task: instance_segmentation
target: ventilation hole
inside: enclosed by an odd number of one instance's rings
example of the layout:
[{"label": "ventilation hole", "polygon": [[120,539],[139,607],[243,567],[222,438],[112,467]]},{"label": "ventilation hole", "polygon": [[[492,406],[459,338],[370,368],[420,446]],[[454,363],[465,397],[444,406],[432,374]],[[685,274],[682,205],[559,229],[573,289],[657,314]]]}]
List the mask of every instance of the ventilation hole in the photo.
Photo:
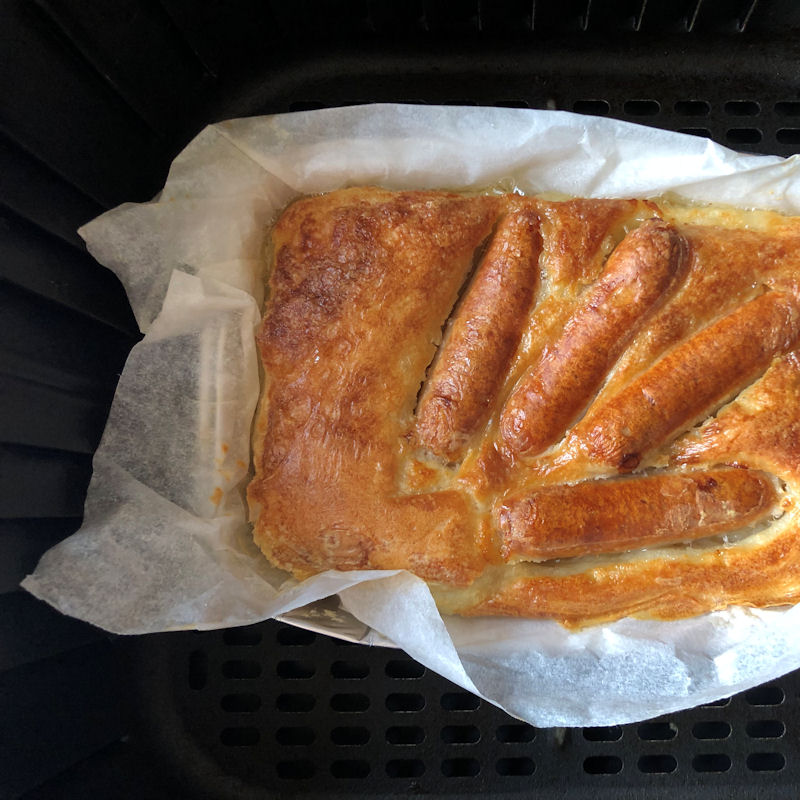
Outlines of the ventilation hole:
[{"label": "ventilation hole", "polygon": [[441,696],[441,705],[444,710],[453,711],[468,711],[477,709],[480,704],[480,699],[476,696],[470,693],[464,692],[451,692],[445,693]]},{"label": "ventilation hole", "polygon": [[441,732],[441,738],[443,742],[450,744],[472,744],[477,743],[480,739],[480,731],[476,726],[470,725],[450,725],[444,727]]},{"label": "ventilation hole", "polygon": [[777,130],[776,135],[777,141],[783,144],[795,145],[800,144],[800,129],[796,128],[782,128]]},{"label": "ventilation hole", "polygon": [[723,698],[700,706],[702,708],[720,708],[727,707],[731,701],[731,697]]},{"label": "ventilation hole", "polygon": [[573,102],[573,111],[584,114],[599,115],[605,115],[610,113],[610,105],[606,100],[598,99],[586,99]]},{"label": "ventilation hole", "polygon": [[245,679],[257,678],[261,673],[261,666],[258,662],[250,660],[231,660],[223,663],[222,668],[222,673],[224,678]]},{"label": "ventilation hole", "polygon": [[305,713],[310,711],[314,708],[316,701],[313,695],[305,693],[286,693],[278,696],[276,700],[276,707],[278,711],[293,713]]},{"label": "ventilation hole", "polygon": [[316,639],[316,633],[300,628],[286,626],[279,629],[276,637],[279,644],[289,646],[307,646],[312,644]]},{"label": "ventilation hole", "polygon": [[296,661],[281,661],[277,663],[276,671],[278,676],[283,679],[293,680],[298,679],[310,679],[315,673],[315,668],[312,664]]},{"label": "ventilation hole", "polygon": [[677,767],[677,761],[673,756],[664,754],[643,755],[639,760],[637,765],[639,770],[643,773],[652,774],[665,774],[674,772]]},{"label": "ventilation hole", "polygon": [[478,775],[480,771],[480,765],[477,759],[471,758],[454,758],[444,760],[441,765],[441,770],[444,776],[449,777],[473,777]]},{"label": "ventilation hole", "polygon": [[586,740],[596,742],[612,742],[621,739],[623,732],[621,726],[612,726],[608,727],[591,727],[583,729],[583,735]]},{"label": "ventilation hole", "polygon": [[248,727],[234,727],[224,728],[220,734],[220,740],[223,745],[230,747],[251,747],[256,745],[260,738],[260,733],[258,729],[249,725]]},{"label": "ventilation hole", "polygon": [[199,650],[194,650],[189,654],[188,673],[188,683],[190,688],[194,690],[201,690],[206,686],[208,678],[208,657],[205,651]]},{"label": "ventilation hole", "polygon": [[497,740],[504,743],[526,743],[532,741],[536,735],[536,729],[529,725],[525,724],[511,724],[507,725],[503,725],[497,728],[496,735]]},{"label": "ventilation hole", "polygon": [[618,756],[592,756],[585,759],[583,763],[584,772],[591,774],[617,774],[622,770],[623,762]]},{"label": "ventilation hole", "polygon": [[253,712],[257,710],[261,707],[262,701],[260,696],[254,693],[235,693],[223,696],[220,702],[221,707],[224,711],[231,712]]},{"label": "ventilation hole", "polygon": [[334,761],[331,765],[330,770],[332,775],[338,779],[362,779],[367,777],[370,772],[370,765],[366,760],[344,760]]},{"label": "ventilation hole", "polygon": [[424,763],[418,759],[396,759],[388,761],[386,767],[386,772],[389,777],[400,778],[413,778],[421,776],[425,771]]},{"label": "ventilation hole", "polygon": [[323,109],[327,107],[324,103],[317,101],[297,101],[289,104],[288,109],[292,112],[314,110]]},{"label": "ventilation hole", "polygon": [[367,664],[362,662],[336,661],[331,664],[331,674],[333,678],[338,679],[356,680],[365,678],[369,673],[369,668]]},{"label": "ventilation hole", "polygon": [[800,116],[800,102],[794,101],[796,102],[779,102],[775,104],[774,109],[777,114],[781,116]]},{"label": "ventilation hole", "polygon": [[422,664],[410,659],[405,660],[391,660],[386,663],[385,670],[385,674],[389,677],[395,679],[417,679],[422,677],[425,673],[425,668]]},{"label": "ventilation hole", "polygon": [[726,114],[733,116],[755,116],[759,114],[761,109],[759,103],[752,101],[738,100],[725,103],[724,109]]},{"label": "ventilation hole", "polygon": [[745,698],[747,703],[752,706],[773,706],[783,704],[785,696],[783,691],[780,687],[774,686],[761,686],[750,690],[745,693]]},{"label": "ventilation hole", "polygon": [[422,710],[425,705],[425,699],[421,694],[411,693],[394,693],[387,696],[386,701],[386,708],[392,712],[414,712]]},{"label": "ventilation hole", "polygon": [[703,740],[720,739],[727,739],[731,734],[732,729],[730,723],[723,721],[705,721],[695,724],[692,730],[692,735],[697,739]]},{"label": "ventilation hole", "polygon": [[330,706],[332,710],[344,713],[354,713],[366,711],[370,705],[370,701],[367,695],[359,693],[342,693],[333,695],[330,700]]},{"label": "ventilation hole", "polygon": [[510,99],[505,100],[498,100],[494,102],[494,105],[498,107],[515,108],[530,108],[530,104],[526,100]]},{"label": "ventilation hole", "polygon": [[752,144],[760,142],[762,138],[762,134],[761,130],[753,128],[730,128],[726,133],[726,137],[729,142],[736,144]]},{"label": "ventilation hole", "polygon": [[370,738],[370,733],[367,728],[358,726],[359,727],[336,727],[331,732],[331,741],[335,744],[343,746],[356,746],[366,744]]},{"label": "ventilation hole", "polygon": [[678,132],[684,134],[708,138],[711,138],[711,132],[708,128],[692,127],[686,127],[684,128],[679,128]]},{"label": "ventilation hole", "polygon": [[786,729],[784,723],[778,720],[755,720],[747,723],[746,730],[747,735],[752,738],[781,738],[785,733]]},{"label": "ventilation hole", "polygon": [[226,645],[237,646],[253,646],[259,644],[262,640],[262,634],[258,627],[251,626],[242,627],[226,629],[223,634],[223,640]]},{"label": "ventilation hole", "polygon": [[652,116],[657,115],[660,111],[660,106],[659,101],[647,99],[639,99],[635,100],[629,100],[624,103],[624,110],[626,114],[637,116]]},{"label": "ventilation hole", "polygon": [[528,776],[533,774],[535,770],[535,764],[530,758],[524,757],[516,758],[502,758],[497,761],[496,766],[496,770],[498,774],[506,776]]},{"label": "ventilation hole", "polygon": [[425,740],[425,733],[423,728],[419,726],[392,726],[386,730],[386,740],[389,744],[396,745],[414,745],[419,744]]},{"label": "ventilation hole", "polygon": [[684,116],[691,116],[696,117],[709,115],[711,111],[711,106],[707,101],[699,100],[683,100],[675,102],[674,107],[675,113]]},{"label": "ventilation hole", "polygon": [[315,768],[313,762],[306,760],[299,760],[295,761],[280,761],[276,766],[276,770],[279,777],[285,780],[306,780],[311,778],[315,773]]},{"label": "ventilation hole", "polygon": [[308,727],[281,727],[276,732],[276,739],[279,744],[286,746],[307,746],[312,744],[316,740],[316,735],[313,729]]},{"label": "ventilation hole", "polygon": [[777,771],[781,770],[785,767],[786,761],[785,757],[779,753],[753,753],[747,756],[746,767],[752,771]]},{"label": "ventilation hole", "polygon": [[677,734],[677,727],[672,722],[649,722],[639,725],[637,732],[640,739],[646,741],[664,741],[673,739]]},{"label": "ventilation hole", "polygon": [[692,764],[693,769],[698,772],[713,772],[720,773],[729,770],[731,766],[731,760],[726,754],[701,754],[694,757]]}]

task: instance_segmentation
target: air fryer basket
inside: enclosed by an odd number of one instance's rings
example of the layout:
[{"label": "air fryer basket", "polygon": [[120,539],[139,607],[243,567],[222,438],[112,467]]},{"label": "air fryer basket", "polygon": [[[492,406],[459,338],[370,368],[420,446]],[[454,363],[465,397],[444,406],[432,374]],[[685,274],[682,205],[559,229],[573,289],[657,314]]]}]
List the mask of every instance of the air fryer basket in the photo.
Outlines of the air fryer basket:
[{"label": "air fryer basket", "polygon": [[146,200],[158,192],[174,154],[206,123],[237,116],[379,101],[528,106],[611,116],[712,138],[735,149],[788,156],[800,147],[800,68],[797,61],[800,8],[791,0],[474,0],[452,5],[444,0],[346,0],[279,2],[194,0],[121,0],[107,5],[55,0],[0,0],[0,612],[0,797],[51,798],[402,796],[668,797],[786,797],[800,794],[799,672],[725,701],[634,726],[546,731],[522,724],[419,666],[400,651],[349,644],[273,621],[241,629],[119,638],[60,615],[17,588],[43,551],[78,528],[92,460],[119,373],[139,334],[118,280],[88,256],[75,232],[79,225],[120,202]]}]

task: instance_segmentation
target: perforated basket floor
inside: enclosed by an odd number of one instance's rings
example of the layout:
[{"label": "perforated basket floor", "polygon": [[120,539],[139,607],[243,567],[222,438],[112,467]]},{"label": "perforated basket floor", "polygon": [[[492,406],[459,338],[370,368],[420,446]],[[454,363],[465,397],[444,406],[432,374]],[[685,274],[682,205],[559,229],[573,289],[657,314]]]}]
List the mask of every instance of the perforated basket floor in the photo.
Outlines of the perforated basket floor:
[{"label": "perforated basket floor", "polygon": [[725,702],[645,723],[606,730],[534,730],[424,670],[398,651],[349,645],[273,622],[244,629],[118,639],[59,615],[16,588],[42,552],[78,527],[91,463],[119,373],[138,334],[120,284],[85,252],[75,230],[89,219],[123,201],[146,201],[162,187],[171,158],[208,122],[234,117],[367,102],[423,102],[548,108],[609,116],[712,138],[735,149],[787,156],[800,150],[800,5],[793,0],[496,0],[335,0],[238,0],[224,3],[189,0],[115,0],[113,14],[104,5],[60,0],[2,0],[0,15],[0,480],[0,585],[0,798],[61,799],[372,797],[431,795],[439,797],[800,798],[799,672]]},{"label": "perforated basket floor", "polygon": [[535,729],[430,672],[399,650],[351,644],[272,621],[249,627],[215,632],[175,634],[138,640],[133,657],[138,663],[136,729],[146,733],[152,767],[161,764],[173,790],[211,797],[279,797],[341,793],[354,797],[424,794],[497,797],[520,793],[540,797],[561,797],[567,788],[573,797],[608,796],[664,797],[669,796],[788,797],[800,785],[799,676],[795,674],[729,699],[639,724],[587,729]]}]

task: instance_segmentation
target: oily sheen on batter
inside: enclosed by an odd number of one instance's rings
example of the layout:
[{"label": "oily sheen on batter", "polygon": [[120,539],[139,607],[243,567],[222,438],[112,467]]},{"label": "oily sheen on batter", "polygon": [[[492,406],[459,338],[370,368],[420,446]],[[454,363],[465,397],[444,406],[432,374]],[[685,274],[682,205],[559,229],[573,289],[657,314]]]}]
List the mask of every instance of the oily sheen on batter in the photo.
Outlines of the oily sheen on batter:
[{"label": "oily sheen on batter", "polygon": [[442,611],[461,614],[548,617],[575,628],[628,615],[672,620],[738,604],[761,607],[796,602],[800,594],[800,220],[773,213],[632,199],[562,201],[500,194],[469,195],[356,188],[297,200],[273,228],[268,298],[258,339],[265,378],[253,439],[255,476],[248,490],[255,540],[270,560],[301,578],[326,570],[407,569],[427,581]]}]

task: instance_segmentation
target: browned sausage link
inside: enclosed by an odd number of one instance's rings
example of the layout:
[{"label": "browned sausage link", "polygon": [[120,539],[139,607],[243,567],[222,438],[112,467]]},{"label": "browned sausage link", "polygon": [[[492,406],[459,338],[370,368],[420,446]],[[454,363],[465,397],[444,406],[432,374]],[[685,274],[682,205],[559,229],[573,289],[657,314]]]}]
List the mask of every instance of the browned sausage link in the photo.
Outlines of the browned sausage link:
[{"label": "browned sausage link", "polygon": [[441,456],[454,459],[460,455],[468,438],[488,416],[508,364],[519,342],[538,282],[538,262],[541,246],[538,218],[533,208],[526,207],[511,212],[500,222],[468,290],[454,316],[419,404],[416,425],[417,441]]},{"label": "browned sausage link", "polygon": [[716,406],[753,381],[766,369],[773,358],[788,351],[800,337],[800,305],[792,295],[769,291],[703,330],[668,353],[626,388],[594,411],[590,411],[573,432],[575,443],[587,451],[591,460],[625,471],[635,469],[648,451],[664,443],[677,433],[713,411]]},{"label": "browned sausage link", "polygon": [[610,257],[601,278],[584,296],[556,342],[545,350],[538,362],[528,370],[508,400],[501,417],[501,431],[504,441],[517,453],[534,455],[554,443],[591,399],[639,326],[660,300],[684,261],[687,248],[686,242],[673,226],[659,219],[651,219],[625,237]]},{"label": "browned sausage link", "polygon": [[602,553],[622,552],[651,545],[683,542],[739,529],[765,518],[776,507],[777,497],[773,484],[765,474],[742,469],[719,470],[584,482],[573,486],[561,485],[521,492],[506,498],[495,513],[502,537],[502,555],[507,560],[544,560]]}]

